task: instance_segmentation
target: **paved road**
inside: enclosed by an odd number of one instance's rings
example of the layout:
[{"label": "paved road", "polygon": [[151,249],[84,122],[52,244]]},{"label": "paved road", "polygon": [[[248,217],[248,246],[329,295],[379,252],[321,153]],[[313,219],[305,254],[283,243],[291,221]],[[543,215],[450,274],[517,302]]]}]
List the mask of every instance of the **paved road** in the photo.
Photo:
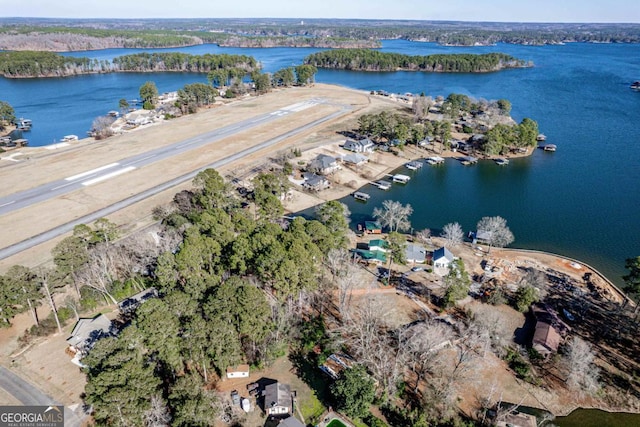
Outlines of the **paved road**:
[{"label": "paved road", "polygon": [[77,190],[134,170],[207,145],[238,133],[267,123],[292,113],[301,111],[325,102],[323,99],[315,98],[310,100],[284,107],[276,111],[258,116],[163,147],[158,148],[138,155],[123,159],[117,162],[104,165],[98,168],[45,184],[0,198],[0,216]]},{"label": "paved road", "polygon": [[[208,168],[217,168],[275,144],[322,123],[343,115],[350,111],[349,107],[344,106],[341,110],[292,130],[275,138],[271,139],[222,159],[204,167],[171,180],[94,212],[52,229],[7,247],[0,249],[0,259],[4,259],[37,245],[45,242],[65,233],[72,231],[76,225],[89,223],[97,219],[105,216],[180,184],[193,179],[201,171]],[[175,145],[185,144],[184,141]],[[82,179],[89,178],[85,175]],[[148,156],[149,152],[144,154]]]},{"label": "paved road", "polygon": [[[60,405],[60,403],[49,397],[36,387],[23,379],[11,371],[5,368],[0,366],[0,387],[17,400],[24,405]],[[82,414],[78,415],[69,408],[65,406],[65,426],[80,427],[85,416]]]}]

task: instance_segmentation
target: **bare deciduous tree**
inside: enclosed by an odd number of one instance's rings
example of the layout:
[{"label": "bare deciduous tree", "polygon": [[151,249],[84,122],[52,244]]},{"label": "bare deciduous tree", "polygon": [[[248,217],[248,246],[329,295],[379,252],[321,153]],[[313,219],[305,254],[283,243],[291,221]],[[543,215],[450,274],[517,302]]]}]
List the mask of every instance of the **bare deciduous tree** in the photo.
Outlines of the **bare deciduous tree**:
[{"label": "bare deciduous tree", "polygon": [[499,216],[495,216],[493,217],[484,217],[477,223],[477,230],[481,230],[485,232],[489,243],[489,253],[492,246],[501,247],[505,247],[514,241],[514,235],[510,230],[505,219]]},{"label": "bare deciduous tree", "polygon": [[594,363],[595,355],[591,348],[590,344],[578,337],[575,337],[569,342],[566,354],[564,358],[564,362],[569,372],[566,380],[568,387],[581,396],[585,394],[594,394],[599,388],[599,370]]},{"label": "bare deciduous tree", "polygon": [[144,414],[144,419],[146,427],[167,427],[170,425],[171,417],[166,403],[162,397],[158,395],[151,396],[151,407]]},{"label": "bare deciduous tree", "polygon": [[411,224],[409,218],[413,211],[413,209],[410,204],[404,205],[397,201],[385,200],[383,203],[383,208],[375,208],[372,215],[379,221],[383,227],[387,227],[391,231],[405,231],[411,229]]},{"label": "bare deciduous tree", "polygon": [[482,342],[485,350],[490,346],[493,351],[498,357],[502,357],[505,353],[505,349],[511,339],[512,333],[507,326],[507,324],[493,306],[481,305],[474,311],[472,319],[472,326],[477,332],[477,334]]},{"label": "bare deciduous tree", "polygon": [[389,395],[393,395],[396,390],[397,381],[401,376],[405,361],[404,346],[398,345],[402,340],[390,333],[384,319],[391,314],[375,297],[367,298],[358,306],[352,307],[349,321],[344,323],[337,331],[354,356],[370,371]]},{"label": "bare deciduous tree", "polygon": [[524,275],[521,280],[521,285],[527,285],[531,286],[537,290],[538,296],[540,300],[544,299],[548,292],[549,283],[548,282],[545,273],[539,270],[533,268],[529,268]]},{"label": "bare deciduous tree", "polygon": [[457,221],[453,223],[449,223],[444,226],[441,235],[441,237],[445,239],[447,246],[453,247],[457,246],[463,242],[464,237],[464,233],[461,226]]},{"label": "bare deciduous tree", "polygon": [[416,238],[420,243],[425,244],[431,244],[431,230],[427,228],[416,233]]},{"label": "bare deciduous tree", "polygon": [[407,364],[416,377],[414,392],[418,392],[421,381],[423,381],[429,373],[434,371],[434,367],[439,364],[440,350],[451,345],[451,341],[455,339],[455,334],[451,328],[441,322],[436,322],[424,321],[416,324],[409,328],[402,338],[400,345],[405,345],[407,357]]}]

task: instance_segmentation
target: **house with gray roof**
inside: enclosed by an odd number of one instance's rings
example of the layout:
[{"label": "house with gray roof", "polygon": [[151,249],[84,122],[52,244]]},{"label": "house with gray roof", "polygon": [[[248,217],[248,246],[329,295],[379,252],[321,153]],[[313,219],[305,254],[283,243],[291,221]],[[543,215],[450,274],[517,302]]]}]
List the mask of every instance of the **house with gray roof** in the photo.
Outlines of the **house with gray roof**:
[{"label": "house with gray roof", "polygon": [[412,243],[405,244],[405,258],[408,263],[424,263],[426,259],[426,252],[427,252],[425,247],[421,245]]},{"label": "house with gray roof", "polygon": [[330,183],[325,177],[317,175],[313,173],[304,173],[303,175],[304,181],[302,187],[310,191],[319,191],[330,187]]},{"label": "house with gray roof", "polygon": [[313,160],[309,164],[307,168],[310,172],[319,173],[317,174],[326,175],[332,173],[341,168],[335,157],[329,156],[324,154],[320,154]]},{"label": "house with gray roof", "polygon": [[102,314],[90,319],[86,318],[78,320],[71,333],[71,336],[66,340],[69,345],[69,349],[72,353],[79,354],[86,354],[93,346],[98,339],[111,334],[112,323],[107,317]]},{"label": "house with gray roof", "polygon": [[358,166],[360,166],[368,162],[368,158],[365,156],[361,154],[357,153],[352,153],[354,154],[349,154],[342,157],[342,159],[343,163]]},{"label": "house with gray roof", "polygon": [[276,382],[266,386],[264,390],[264,407],[267,415],[277,415],[290,414],[292,411],[292,398],[290,386],[282,383]]}]

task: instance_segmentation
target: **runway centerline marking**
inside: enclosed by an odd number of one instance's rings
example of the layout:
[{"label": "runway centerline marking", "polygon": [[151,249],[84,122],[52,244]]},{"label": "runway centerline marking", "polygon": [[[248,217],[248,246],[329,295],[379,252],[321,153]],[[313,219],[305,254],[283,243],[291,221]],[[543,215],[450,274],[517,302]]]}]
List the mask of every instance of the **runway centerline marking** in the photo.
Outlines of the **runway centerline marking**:
[{"label": "runway centerline marking", "polygon": [[130,166],[125,168],[124,168],[96,178],[83,182],[82,183],[83,186],[88,186],[117,176],[128,172],[136,169],[136,167]]},{"label": "runway centerline marking", "polygon": [[65,177],[65,181],[73,181],[84,177],[101,171],[115,167],[119,165],[119,163],[111,163],[113,164],[106,165],[89,171],[85,172],[66,178]]}]

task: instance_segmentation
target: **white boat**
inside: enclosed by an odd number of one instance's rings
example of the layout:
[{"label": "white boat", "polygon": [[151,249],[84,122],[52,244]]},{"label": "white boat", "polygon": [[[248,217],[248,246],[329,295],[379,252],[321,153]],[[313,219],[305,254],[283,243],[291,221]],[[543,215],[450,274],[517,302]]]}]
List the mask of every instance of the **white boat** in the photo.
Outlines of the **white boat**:
[{"label": "white boat", "polygon": [[541,133],[542,134],[538,134],[536,138],[537,141],[544,141],[546,140],[546,136],[545,135]]},{"label": "white boat", "polygon": [[32,126],[32,121],[33,120],[29,119],[20,118],[19,121],[19,125],[22,125],[30,127]]},{"label": "white boat", "polygon": [[79,139],[77,135],[65,135],[61,140],[61,142],[67,142],[74,141],[78,141],[78,139]]},{"label": "white boat", "polygon": [[499,159],[495,159],[495,163],[502,166],[504,165],[508,165],[509,164],[509,160],[505,158],[497,158]]},{"label": "white boat", "polygon": [[393,176],[392,179],[394,182],[406,184],[411,178],[409,176],[401,174],[397,174]]}]

